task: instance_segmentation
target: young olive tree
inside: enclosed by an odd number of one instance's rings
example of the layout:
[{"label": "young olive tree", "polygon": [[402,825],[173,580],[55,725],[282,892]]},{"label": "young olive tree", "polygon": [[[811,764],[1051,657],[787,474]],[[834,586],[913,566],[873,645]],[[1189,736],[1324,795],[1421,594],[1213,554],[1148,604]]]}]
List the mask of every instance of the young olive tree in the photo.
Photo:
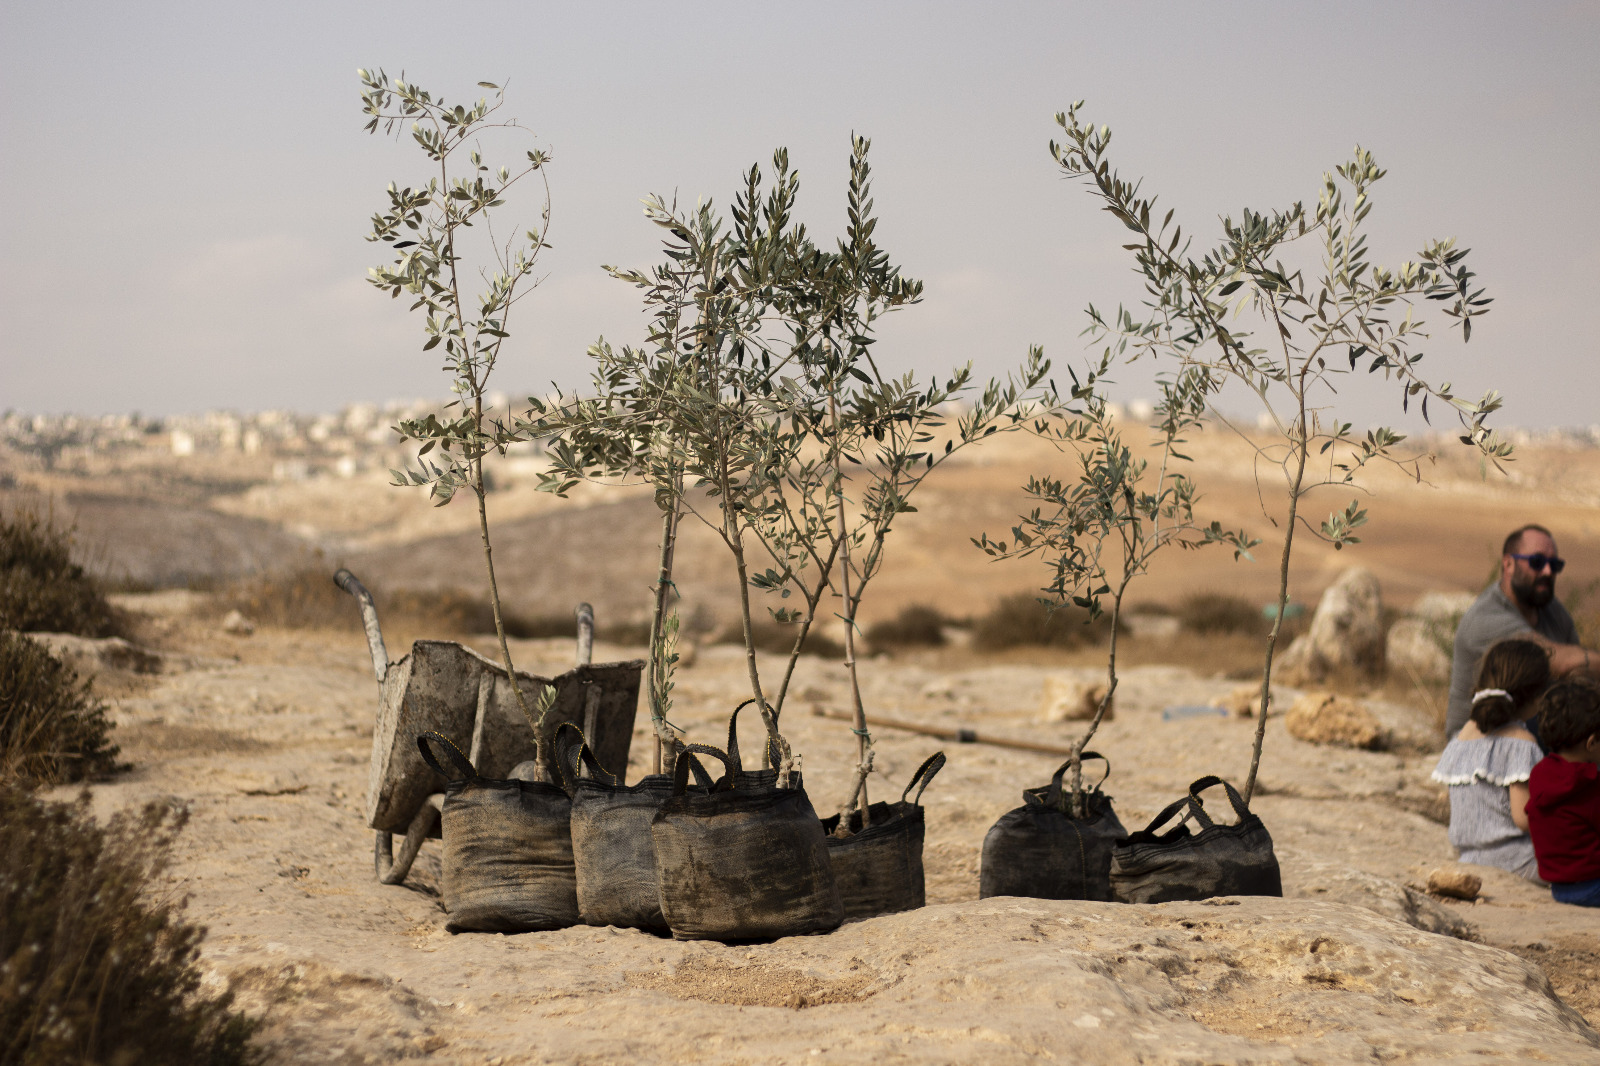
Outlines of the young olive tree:
[{"label": "young olive tree", "polygon": [[[695,517],[716,533],[730,553],[738,581],[747,672],[769,733],[770,748],[790,770],[792,757],[776,728],[799,655],[830,589],[844,598],[847,647],[854,648],[853,620],[866,584],[881,566],[884,539],[917,483],[954,451],[1020,419],[1019,396],[1044,378],[1037,364],[1022,383],[992,384],[970,415],[953,421],[942,408],[971,388],[968,369],[941,385],[883,376],[868,353],[879,318],[920,298],[921,284],[904,277],[874,241],[867,139],[853,138],[846,233],[833,250],[819,249],[791,215],[799,184],[783,150],[774,155],[772,189],[764,193],[760,167],[750,168],[726,228],[707,203],[682,212],[657,197],[646,201],[646,215],[668,232],[665,262],[649,271],[610,270],[642,290],[653,317],[649,345],[639,348],[596,344],[596,399],[561,405],[534,404],[526,428],[553,435],[548,488],[561,493],[579,480],[637,478],[653,485],[664,518],[654,633],[666,632],[665,604],[678,516]],[[768,699],[761,679],[751,587],[790,602],[767,610],[773,621],[795,627],[775,698]],[[676,742],[660,704],[651,706],[663,747]],[[956,425],[944,453],[927,446],[952,420]],[[862,766],[871,765],[857,687],[857,733],[863,738]],[[846,485],[854,478],[865,487],[863,497],[847,506]],[[662,685],[669,659],[657,653],[651,676]]]},{"label": "young olive tree", "polygon": [[[416,469],[391,472],[397,486],[428,486],[437,505],[447,504],[462,487],[475,495],[496,635],[515,698],[535,732],[539,763],[548,775],[550,755],[541,726],[556,692],[548,687],[531,707],[520,687],[507,642],[490,536],[483,460],[516,439],[504,423],[485,414],[485,391],[509,333],[512,311],[537,283],[533,275],[537,258],[546,247],[550,208],[546,150],[529,147],[514,168],[484,164],[478,140],[486,131],[501,130],[532,137],[517,121],[491,121],[503,105],[503,91],[489,82],[478,83],[495,94],[470,105],[451,105],[401,76],[392,82],[383,71],[360,70],[363,113],[370,116],[366,131],[410,135],[435,171],[419,187],[388,185],[388,208],[373,215],[368,241],[389,245],[393,262],[369,269],[369,282],[397,300],[403,293],[412,300],[410,310],[424,312],[425,351],[441,348],[455,398],[444,409],[457,413],[404,421],[396,428],[402,439],[421,442]],[[538,225],[500,241],[492,221],[514,187],[534,176],[542,185]],[[486,288],[474,295],[468,287],[475,271]]]},{"label": "young olive tree", "polygon": [[671,749],[677,738],[666,717],[676,625],[669,611],[673,557],[681,516],[698,518],[720,538],[731,554],[738,574],[748,670],[774,752],[784,748],[773,709],[762,697],[749,600],[750,516],[790,440],[781,430],[778,376],[788,356],[772,337],[783,288],[790,285],[805,232],[790,221],[797,181],[782,150],[775,156],[776,186],[763,200],[760,169],[753,167],[735,207],[736,226],[727,227],[708,202],[685,211],[657,196],[646,199],[646,217],[666,231],[665,261],[647,272],[606,267],[612,275],[641,289],[652,319],[646,346],[616,349],[602,340],[589,350],[596,362],[594,398],[547,403],[534,399],[517,432],[550,437],[551,465],[542,487],[561,495],[581,480],[652,484],[664,520],[652,617],[651,708],[659,745]]},{"label": "young olive tree", "polygon": [[[1118,685],[1117,659],[1120,622],[1127,591],[1163,548],[1195,549],[1217,543],[1230,545],[1237,560],[1258,543],[1241,531],[1224,530],[1217,521],[1201,526],[1194,516],[1197,488],[1183,468],[1191,461],[1182,451],[1188,434],[1200,428],[1215,379],[1205,368],[1190,365],[1158,377],[1161,399],[1154,410],[1154,460],[1135,455],[1116,423],[1103,389],[1113,365],[1127,353],[1127,339],[1118,336],[1081,378],[1070,368],[1071,390],[1033,423],[1032,431],[1075,457],[1079,467],[1074,480],[1045,475],[1031,477],[1023,491],[1038,504],[1013,527],[1011,543],[982,536],[973,541],[994,559],[1040,556],[1049,568],[1052,580],[1043,590],[1056,607],[1070,603],[1087,610],[1089,622],[1104,616],[1109,601],[1110,630],[1105,691],[1085,732],[1072,744],[1069,803],[1073,818],[1086,815],[1080,762],[1111,704]],[[1090,307],[1091,323],[1099,322],[1099,315]]]},{"label": "young olive tree", "polygon": [[[1113,131],[1080,120],[1081,101],[1055,117],[1064,137],[1050,151],[1065,176],[1085,181],[1093,196],[1134,235],[1124,248],[1132,253],[1146,291],[1142,318],[1122,310],[1110,324],[1096,316],[1094,330],[1126,341],[1132,358],[1151,356],[1208,375],[1210,395],[1227,382],[1239,383],[1256,396],[1276,433],[1265,445],[1239,433],[1282,478],[1281,511],[1268,517],[1283,531],[1276,616],[1266,641],[1260,701],[1245,797],[1254,792],[1267,717],[1273,659],[1289,595],[1292,549],[1298,528],[1339,548],[1360,540],[1354,533],[1367,519],[1358,499],[1316,526],[1302,511],[1309,493],[1325,487],[1354,487],[1364,466],[1381,459],[1420,477],[1424,453],[1399,449],[1406,437],[1385,426],[1358,435],[1334,408],[1338,380],[1360,368],[1396,383],[1404,412],[1414,400],[1426,422],[1430,400],[1454,411],[1462,425],[1461,441],[1498,466],[1513,449],[1485,424],[1502,401],[1492,390],[1476,401],[1458,397],[1448,382],[1435,384],[1421,376],[1423,322],[1415,312],[1424,301],[1435,301],[1469,341],[1473,319],[1486,313],[1488,302],[1454,239],[1429,241],[1415,259],[1387,269],[1371,261],[1363,227],[1372,208],[1371,191],[1385,173],[1359,145],[1349,160],[1325,176],[1314,210],[1298,202],[1283,211],[1245,211],[1222,220],[1222,240],[1200,252],[1137,182],[1124,180],[1107,157]],[[1212,405],[1211,416],[1234,428]]]}]

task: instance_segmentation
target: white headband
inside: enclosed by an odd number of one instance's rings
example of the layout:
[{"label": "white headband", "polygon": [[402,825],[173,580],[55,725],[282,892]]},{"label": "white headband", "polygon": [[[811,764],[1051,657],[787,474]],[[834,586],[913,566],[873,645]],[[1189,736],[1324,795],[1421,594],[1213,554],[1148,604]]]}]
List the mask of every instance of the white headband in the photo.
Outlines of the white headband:
[{"label": "white headband", "polygon": [[1475,706],[1483,700],[1496,697],[1503,697],[1508,700],[1512,700],[1511,694],[1505,690],[1501,689],[1484,689],[1476,692],[1472,697],[1471,704]]}]

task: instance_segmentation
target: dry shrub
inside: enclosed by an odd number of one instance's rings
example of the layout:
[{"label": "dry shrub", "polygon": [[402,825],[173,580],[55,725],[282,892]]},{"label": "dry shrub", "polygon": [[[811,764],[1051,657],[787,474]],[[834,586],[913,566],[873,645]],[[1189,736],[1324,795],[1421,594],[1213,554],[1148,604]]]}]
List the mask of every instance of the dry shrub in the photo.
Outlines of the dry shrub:
[{"label": "dry shrub", "polygon": [[992,610],[974,621],[972,642],[974,647],[985,650],[997,650],[1026,646],[1069,648],[1106,642],[1109,638],[1110,618],[1106,614],[1091,622],[1087,611],[1073,606],[1051,608],[1029,593],[1019,593],[1001,599]]},{"label": "dry shrub", "polygon": [[877,622],[867,628],[865,635],[867,640],[874,648],[920,646],[938,647],[945,643],[943,628],[945,621],[940,612],[926,605],[912,604],[903,608],[895,618]]},{"label": "dry shrub", "polygon": [[1228,634],[1265,635],[1270,628],[1270,622],[1259,607],[1240,597],[1214,592],[1198,592],[1185,597],[1175,612],[1184,628],[1191,632],[1204,635]]},{"label": "dry shrub", "polygon": [[0,777],[15,778],[32,785],[51,784],[104,776],[115,770],[118,749],[109,739],[110,724],[103,704],[92,696],[91,681],[80,681],[75,671],[52,655],[44,645],[18,633],[0,632]]},{"label": "dry shrub", "polygon": [[202,996],[197,950],[205,930],[180,920],[181,902],[160,896],[155,887],[169,865],[170,845],[187,815],[158,804],[115,816],[102,828],[89,816],[87,793],[74,804],[41,802],[15,782],[0,780],[0,1062],[25,1066],[69,1063],[231,1066],[263,1062],[264,1055],[250,1044],[256,1023],[232,1011],[230,995]]},{"label": "dry shrub", "polygon": [[94,638],[118,635],[122,627],[120,618],[106,600],[100,584],[71,560],[72,528],[57,525],[50,513],[42,516],[34,509],[22,508],[0,518],[0,629],[41,632],[61,632]]},{"label": "dry shrub", "polygon": [[[796,624],[782,624],[770,621],[753,620],[752,628],[753,642],[757,650],[786,656],[791,652],[797,631]],[[841,644],[822,633],[814,626],[808,634],[801,654],[832,659],[843,659],[845,652]],[[734,623],[719,631],[714,643],[743,645],[744,641],[742,623]]]},{"label": "dry shrub", "polygon": [[[279,628],[346,628],[360,621],[356,601],[332,582],[333,568],[315,567],[292,572],[262,575],[235,582],[219,590],[212,608],[219,615],[235,609],[258,624]],[[386,627],[413,629],[439,635],[474,635],[494,632],[493,612],[488,600],[459,589],[372,589],[380,619]],[[504,619],[508,637],[525,638],[574,635],[576,623],[569,617],[523,617],[507,613]]]}]

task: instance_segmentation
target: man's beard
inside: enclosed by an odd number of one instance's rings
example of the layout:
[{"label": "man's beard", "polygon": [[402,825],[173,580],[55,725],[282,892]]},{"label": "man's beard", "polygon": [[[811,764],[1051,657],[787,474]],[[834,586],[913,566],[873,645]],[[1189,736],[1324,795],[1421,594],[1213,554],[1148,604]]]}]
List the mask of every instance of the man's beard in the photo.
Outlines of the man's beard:
[{"label": "man's beard", "polygon": [[1514,575],[1512,581],[1512,590],[1520,605],[1537,609],[1548,605],[1554,597],[1554,577],[1538,575],[1521,578]]}]

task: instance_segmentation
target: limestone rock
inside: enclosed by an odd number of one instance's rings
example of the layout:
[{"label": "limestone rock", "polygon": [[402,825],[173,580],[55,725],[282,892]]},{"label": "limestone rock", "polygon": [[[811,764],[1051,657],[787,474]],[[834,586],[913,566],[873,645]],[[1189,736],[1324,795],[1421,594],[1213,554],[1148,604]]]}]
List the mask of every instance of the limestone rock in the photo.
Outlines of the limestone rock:
[{"label": "limestone rock", "polygon": [[[1212,705],[1227,710],[1233,717],[1253,718],[1259,708],[1261,688],[1260,683],[1250,683],[1237,686],[1226,694],[1212,701]],[[1279,712],[1280,692],[1273,688],[1269,695],[1269,718]]]},{"label": "limestone rock", "polygon": [[1450,865],[1437,868],[1430,872],[1427,882],[1428,891],[1436,894],[1469,901],[1476,899],[1482,887],[1482,877],[1458,865]]},{"label": "limestone rock", "polygon": [[[429,959],[417,950],[378,963],[351,947],[315,998],[340,989],[338,1026],[323,1024],[314,1038],[372,1050],[359,1026],[384,1024],[438,1040],[437,1048],[471,1049],[474,1063],[535,1041],[540,1061],[729,1064],[759,1062],[1032,1064],[1042,1062],[1160,1066],[1207,1063],[1271,1063],[1595,1061],[1600,1037],[1558,998],[1537,966],[1499,949],[1428,933],[1360,908],[1316,899],[1231,898],[1148,906],[1006,898],[944,905],[852,923],[826,936],[795,937],[758,945],[687,944],[630,930],[578,927],[515,938],[462,938],[429,947],[453,964],[449,1003],[416,995],[405,986],[430,988],[408,972],[404,987],[388,972]],[[228,960],[245,1010],[264,1005],[262,971],[284,960],[256,953]],[[467,985],[456,957],[487,942],[495,949],[493,971]],[[525,1004],[514,1033],[485,1021],[494,994]],[[324,971],[306,965],[306,980]]]},{"label": "limestone rock", "polygon": [[1454,630],[1462,616],[1476,599],[1475,594],[1468,592],[1431,591],[1421,595],[1407,616],[1446,626],[1449,631],[1449,640],[1453,640]]},{"label": "limestone rock", "polygon": [[[1039,719],[1045,722],[1092,720],[1108,689],[1104,681],[1087,681],[1063,675],[1045,677]],[[1114,701],[1107,706],[1103,721],[1110,721],[1114,716]]]},{"label": "limestone rock", "polygon": [[1290,683],[1316,683],[1338,673],[1355,673],[1374,677],[1380,675],[1384,666],[1385,638],[1381,591],[1375,575],[1362,568],[1352,568],[1345,571],[1324,594],[1313,616],[1309,630],[1291,645],[1280,664],[1283,678]]},{"label": "limestone rock", "polygon": [[80,674],[91,675],[107,670],[116,670],[140,674],[156,674],[161,672],[163,664],[162,655],[121,638],[88,638],[63,633],[28,633],[29,638],[47,646],[56,657],[65,661]]},{"label": "limestone rock", "polygon": [[1419,705],[1395,702],[1369,697],[1358,702],[1377,721],[1385,736],[1382,750],[1417,754],[1442,751],[1444,743],[1442,725],[1429,710]]},{"label": "limestone rock", "polygon": [[221,629],[227,633],[240,636],[248,636],[254,633],[256,627],[254,623],[247,618],[239,610],[232,610],[224,618],[221,624]]},{"label": "limestone rock", "polygon": [[1326,692],[1310,692],[1298,698],[1290,708],[1285,718],[1285,726],[1289,733],[1299,739],[1316,744],[1325,744],[1369,750],[1383,750],[1389,745],[1389,733],[1374,714],[1358,701]]},{"label": "limestone rock", "polygon": [[1407,885],[1341,863],[1303,859],[1287,849],[1278,849],[1285,883],[1286,896],[1357,906],[1427,932],[1468,940],[1476,939],[1473,927],[1450,909]]},{"label": "limestone rock", "polygon": [[1416,618],[1403,618],[1393,624],[1386,639],[1386,665],[1390,672],[1402,677],[1412,677],[1424,681],[1442,681],[1448,679],[1451,665],[1451,657],[1436,640],[1429,622]]},{"label": "limestone rock", "polygon": [[1396,622],[1390,629],[1386,641],[1386,667],[1392,672],[1426,681],[1444,681],[1450,676],[1453,635],[1461,617],[1474,598],[1470,593],[1430,592],[1421,597],[1406,617]]}]

